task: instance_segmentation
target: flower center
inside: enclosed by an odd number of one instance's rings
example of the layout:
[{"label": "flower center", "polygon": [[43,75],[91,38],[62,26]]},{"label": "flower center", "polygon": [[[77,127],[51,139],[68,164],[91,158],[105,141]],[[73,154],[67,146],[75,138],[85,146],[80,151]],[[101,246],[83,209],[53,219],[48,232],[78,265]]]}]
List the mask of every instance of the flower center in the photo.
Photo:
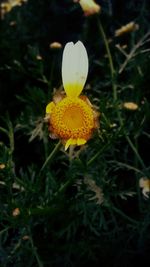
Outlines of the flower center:
[{"label": "flower center", "polygon": [[66,109],[63,115],[63,120],[64,124],[68,127],[66,128],[72,129],[79,128],[83,126],[84,122],[84,115],[81,108],[78,106],[73,106],[70,108]]},{"label": "flower center", "polygon": [[64,139],[75,138],[83,138],[87,140],[91,137],[92,131],[94,127],[94,117],[92,108],[83,100],[79,98],[73,98],[67,97],[55,105],[51,113],[50,118],[50,123],[52,131],[61,138]]}]

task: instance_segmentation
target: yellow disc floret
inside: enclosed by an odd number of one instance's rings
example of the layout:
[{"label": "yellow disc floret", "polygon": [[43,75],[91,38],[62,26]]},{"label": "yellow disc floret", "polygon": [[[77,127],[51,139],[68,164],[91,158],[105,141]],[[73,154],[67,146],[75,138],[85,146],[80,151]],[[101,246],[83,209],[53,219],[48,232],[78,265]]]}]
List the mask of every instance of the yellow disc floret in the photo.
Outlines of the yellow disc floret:
[{"label": "yellow disc floret", "polygon": [[74,139],[80,139],[78,138],[84,139],[87,141],[91,136],[92,132],[95,127],[94,122],[94,118],[93,111],[90,105],[88,105],[85,101],[78,97],[74,98],[66,97],[65,98],[55,105],[54,104],[52,110],[51,108],[50,119],[50,128],[53,133],[60,138],[64,140],[67,140],[71,138]]}]

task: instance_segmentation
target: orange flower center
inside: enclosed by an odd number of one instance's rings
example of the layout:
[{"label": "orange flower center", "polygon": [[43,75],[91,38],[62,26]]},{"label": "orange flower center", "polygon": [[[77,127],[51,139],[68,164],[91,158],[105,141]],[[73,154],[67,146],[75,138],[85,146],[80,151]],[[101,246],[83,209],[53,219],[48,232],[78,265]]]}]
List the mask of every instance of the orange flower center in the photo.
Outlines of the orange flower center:
[{"label": "orange flower center", "polygon": [[83,100],[79,98],[73,98],[67,97],[55,105],[54,106],[50,115],[50,124],[52,132],[60,137],[60,138],[65,139],[74,138],[72,139],[82,138],[86,140],[87,140],[91,137],[92,131],[94,128],[94,117],[92,108]]}]

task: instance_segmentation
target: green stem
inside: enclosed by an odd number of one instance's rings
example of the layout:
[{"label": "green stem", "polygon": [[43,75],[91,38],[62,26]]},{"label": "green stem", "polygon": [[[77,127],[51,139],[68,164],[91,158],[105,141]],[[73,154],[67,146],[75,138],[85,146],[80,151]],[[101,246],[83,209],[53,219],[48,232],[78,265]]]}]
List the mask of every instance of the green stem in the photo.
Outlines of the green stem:
[{"label": "green stem", "polygon": [[111,78],[112,80],[112,84],[113,94],[114,102],[116,102],[117,98],[117,88],[115,79],[116,79],[115,69],[114,68],[112,56],[110,50],[108,41],[106,36],[102,25],[100,21],[99,17],[97,17],[98,27],[103,39],[105,46],[108,57],[110,69]]},{"label": "green stem", "polygon": [[9,136],[9,134],[7,130],[1,127],[0,126],[0,131],[4,133],[8,136]]},{"label": "green stem", "polygon": [[11,154],[13,153],[14,149],[14,131],[12,123],[9,117],[9,114],[6,114],[6,118],[4,120],[7,125],[7,131],[5,128],[1,127],[0,126],[0,131],[6,134],[9,139],[9,142]]},{"label": "green stem", "polygon": [[57,152],[60,148],[61,144],[61,141],[58,142],[58,143],[48,157],[44,163],[40,171],[40,173],[44,170],[48,163],[50,163]]},{"label": "green stem", "polygon": [[[127,141],[130,146],[135,154],[143,169],[144,170],[146,171],[146,167],[136,148],[127,134],[124,128],[123,130],[124,134]],[[120,115],[119,110],[117,110],[117,114],[121,129],[122,127],[123,129],[124,124]],[[136,161],[136,165],[137,167],[137,163]]]},{"label": "green stem", "polygon": [[[99,18],[98,16],[97,18],[99,30],[103,38],[103,39],[105,46],[109,61],[111,77],[112,79],[112,84],[113,94],[114,102],[116,102],[117,98],[117,94],[116,77],[115,70],[113,62],[112,57],[110,50],[108,41],[103,28]],[[124,131],[126,139],[128,143],[137,157],[137,158],[144,170],[146,170],[146,168],[143,161],[140,156],[137,150],[130,139],[128,135]],[[117,114],[119,121],[121,129],[122,127],[123,129],[123,125],[124,125],[118,109],[117,107]],[[95,154],[94,158],[97,157]],[[99,151],[98,156],[100,153]],[[91,161],[93,161],[92,158]]]},{"label": "green stem", "polygon": [[49,157],[48,156],[48,144],[47,146],[48,141],[47,137],[44,135],[43,139],[43,143],[45,155],[45,158]]},{"label": "green stem", "polygon": [[6,227],[6,228],[0,231],[0,236],[5,232],[10,229],[10,227]]},{"label": "green stem", "polygon": [[75,146],[74,145],[70,145],[69,150],[68,157],[69,155],[69,160],[71,163],[72,158],[73,160],[73,155]]},{"label": "green stem", "polygon": [[48,89],[48,98],[51,97],[51,93],[53,88],[52,83],[52,79],[54,74],[55,60],[55,55],[52,55],[51,64],[50,77],[49,75],[48,87],[49,91]]},{"label": "green stem", "polygon": [[71,185],[75,178],[73,177],[74,178],[70,178],[70,179],[66,181],[67,182],[63,184],[55,194],[55,196],[56,196],[60,194],[64,191],[65,191],[66,188],[70,185]]},{"label": "green stem", "polygon": [[106,145],[102,147],[102,149],[97,152],[87,163],[87,166],[91,165],[100,154],[111,144],[109,143],[106,144]]},{"label": "green stem", "polygon": [[117,213],[123,217],[125,219],[129,221],[135,225],[136,224],[137,226],[138,222],[137,221],[131,218],[125,214],[120,210],[118,209],[114,206],[110,207]]},{"label": "green stem", "polygon": [[9,132],[9,137],[10,145],[11,153],[13,153],[14,149],[14,136],[13,125],[12,125],[11,121],[8,122]]},{"label": "green stem", "polygon": [[[38,267],[43,267],[43,263],[41,261],[39,257],[36,249],[33,242],[33,239],[32,239],[31,233],[30,233],[30,238],[29,239],[30,240],[31,246],[32,247],[32,250],[34,254],[38,264]],[[30,232],[30,231],[29,231]]]},{"label": "green stem", "polygon": [[125,135],[126,139],[128,142],[130,146],[135,154],[143,169],[146,171],[146,167],[143,161],[136,148],[132,142],[128,135]]},{"label": "green stem", "polygon": [[57,203],[57,197],[58,197],[66,190],[68,186],[72,184],[75,179],[75,177],[72,178],[68,180],[61,186],[60,187],[57,192],[54,193],[54,197],[51,203],[49,203],[49,206],[46,206],[42,208],[31,208],[27,210],[27,216],[45,216],[47,215],[51,217],[52,216],[54,216],[59,213],[62,207],[63,206],[59,206],[56,204],[53,203]]}]

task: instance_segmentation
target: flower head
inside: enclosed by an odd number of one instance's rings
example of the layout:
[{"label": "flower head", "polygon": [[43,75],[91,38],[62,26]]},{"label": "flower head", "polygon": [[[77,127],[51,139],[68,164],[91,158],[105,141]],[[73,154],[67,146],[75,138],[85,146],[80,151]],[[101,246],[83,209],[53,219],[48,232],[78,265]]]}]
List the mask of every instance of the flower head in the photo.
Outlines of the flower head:
[{"label": "flower head", "polygon": [[88,72],[88,58],[86,50],[82,42],[78,41],[75,45],[71,42],[67,43],[64,49],[62,63],[62,74],[63,86],[66,94],[61,94],[54,96],[53,101],[48,104],[46,108],[46,112],[48,116],[50,135],[54,137],[60,138],[65,144],[65,150],[71,145],[82,145],[86,143],[90,139],[95,128],[97,128],[98,123],[97,122],[98,115],[92,106],[90,102],[86,96],[80,95],[82,91],[86,81]]},{"label": "flower head", "polygon": [[132,102],[124,102],[123,105],[124,108],[129,110],[133,110],[133,111],[138,109],[138,105],[136,103]]},{"label": "flower head", "polygon": [[97,2],[96,4],[94,0],[74,0],[74,2],[79,2],[80,5],[83,11],[85,16],[89,16],[99,13],[101,9],[100,5],[97,4]]},{"label": "flower head", "polygon": [[62,44],[58,42],[52,42],[54,43],[50,43],[49,47],[52,49],[61,49],[62,48]]},{"label": "flower head", "polygon": [[4,18],[5,14],[10,12],[12,9],[13,8],[17,6],[21,6],[22,4],[27,2],[27,0],[8,0],[6,1],[1,3],[0,6],[2,19]]},{"label": "flower head", "polygon": [[131,22],[129,23],[125,25],[124,25],[120,28],[115,31],[115,37],[118,37],[124,35],[122,34],[126,34],[126,33],[135,31],[139,29],[139,25],[134,22]]},{"label": "flower head", "polygon": [[18,217],[16,216],[20,215],[20,209],[19,208],[15,208],[12,212],[12,216],[14,217]]},{"label": "flower head", "polygon": [[6,167],[5,164],[1,163],[0,166],[0,170],[4,169]]},{"label": "flower head", "polygon": [[148,198],[149,197],[150,189],[150,179],[146,177],[142,177],[141,179],[140,177],[139,184],[140,188],[142,188],[142,192],[145,197]]}]

